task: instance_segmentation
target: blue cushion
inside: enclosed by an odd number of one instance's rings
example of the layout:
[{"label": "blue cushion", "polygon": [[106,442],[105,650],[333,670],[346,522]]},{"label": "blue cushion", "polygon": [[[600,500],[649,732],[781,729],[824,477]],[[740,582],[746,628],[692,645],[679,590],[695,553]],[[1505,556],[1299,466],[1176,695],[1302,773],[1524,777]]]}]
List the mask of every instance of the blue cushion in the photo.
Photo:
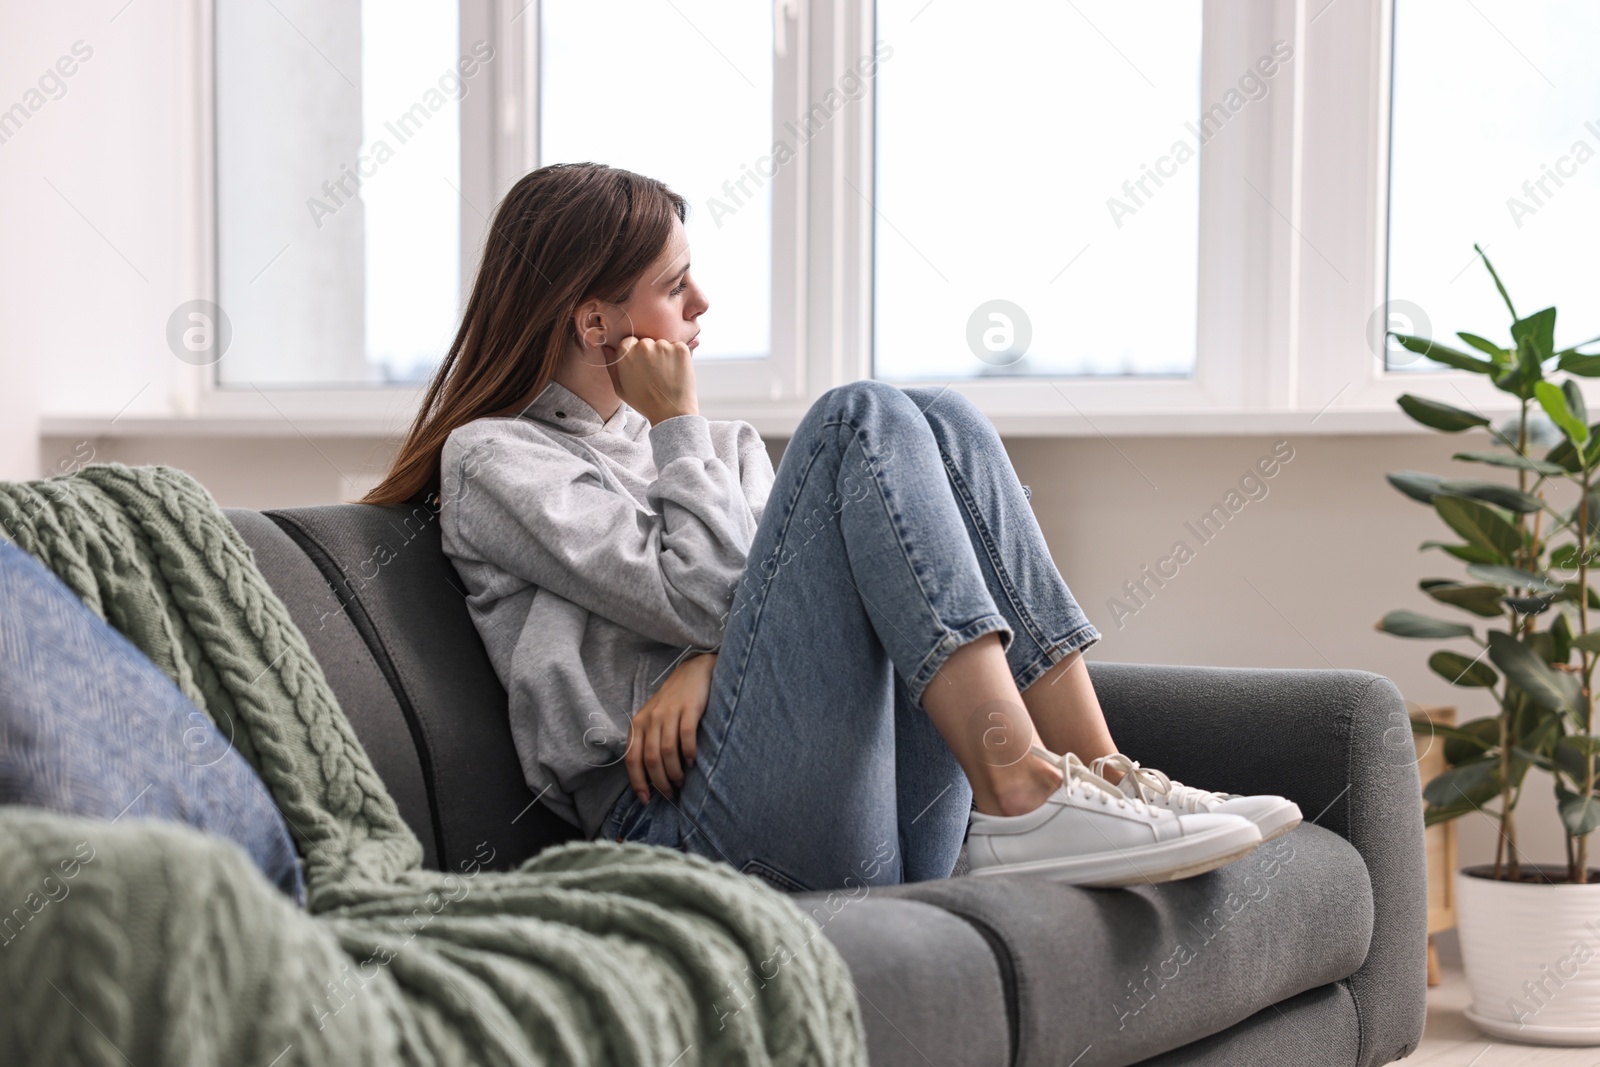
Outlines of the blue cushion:
[{"label": "blue cushion", "polygon": [[305,901],[302,869],[285,823],[262,780],[210,720],[143,652],[92,612],[43,564],[8,542],[0,541],[0,804],[26,805],[65,814],[104,819],[156,818],[178,821],[233,841],[245,851],[273,884],[303,906]]}]

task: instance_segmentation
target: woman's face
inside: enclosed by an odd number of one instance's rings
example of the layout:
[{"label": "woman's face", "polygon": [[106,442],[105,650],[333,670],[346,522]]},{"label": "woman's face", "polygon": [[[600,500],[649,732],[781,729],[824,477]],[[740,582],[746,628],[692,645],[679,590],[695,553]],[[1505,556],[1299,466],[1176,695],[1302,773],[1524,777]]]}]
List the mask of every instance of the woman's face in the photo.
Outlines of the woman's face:
[{"label": "woman's face", "polygon": [[614,357],[616,343],[627,336],[686,343],[693,349],[698,346],[699,318],[709,307],[706,296],[694,281],[690,269],[689,247],[683,224],[674,217],[672,233],[664,250],[638,280],[625,302],[610,307],[612,332],[607,338],[607,355]]}]

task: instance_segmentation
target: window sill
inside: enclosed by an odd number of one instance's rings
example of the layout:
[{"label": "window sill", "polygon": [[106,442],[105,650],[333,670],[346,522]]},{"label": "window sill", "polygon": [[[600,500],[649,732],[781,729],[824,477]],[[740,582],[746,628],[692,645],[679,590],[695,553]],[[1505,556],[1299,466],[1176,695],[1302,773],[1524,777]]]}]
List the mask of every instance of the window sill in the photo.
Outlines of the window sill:
[{"label": "window sill", "polygon": [[[989,417],[1001,434],[1010,437],[1145,437],[1303,435],[1369,435],[1429,433],[1392,405],[1384,408],[1333,407],[1323,411],[1244,409],[1165,410],[1136,412],[994,413]],[[212,438],[343,438],[385,440],[403,435],[410,419],[399,422],[391,415],[273,414],[259,416],[209,415],[187,416],[122,416],[114,421],[102,416],[47,416],[40,421],[40,437],[84,439]],[[788,438],[807,408],[796,404],[718,402],[704,404],[701,412],[711,419],[742,419],[751,423],[765,437]],[[1483,409],[1496,420],[1512,413],[1514,409]]]}]

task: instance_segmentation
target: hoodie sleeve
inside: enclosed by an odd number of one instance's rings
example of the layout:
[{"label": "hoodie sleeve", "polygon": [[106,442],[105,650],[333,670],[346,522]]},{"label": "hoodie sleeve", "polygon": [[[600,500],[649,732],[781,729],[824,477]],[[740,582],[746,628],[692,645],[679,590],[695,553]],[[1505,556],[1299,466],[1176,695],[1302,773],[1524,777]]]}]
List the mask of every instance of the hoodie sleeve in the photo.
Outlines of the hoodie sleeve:
[{"label": "hoodie sleeve", "polygon": [[740,467],[740,479],[744,495],[752,514],[753,521],[759,523],[775,481],[775,473],[766,445],[753,426],[745,422],[736,422],[737,444]]},{"label": "hoodie sleeve", "polygon": [[463,549],[517,577],[552,592],[622,626],[663,643],[713,649],[720,646],[724,623],[754,535],[756,517],[744,493],[740,475],[717,457],[704,416],[681,414],[650,427],[648,434],[657,476],[646,493],[653,515],[625,493],[607,484],[594,462],[533,430],[500,430],[473,445],[470,471],[455,452],[456,523]]}]

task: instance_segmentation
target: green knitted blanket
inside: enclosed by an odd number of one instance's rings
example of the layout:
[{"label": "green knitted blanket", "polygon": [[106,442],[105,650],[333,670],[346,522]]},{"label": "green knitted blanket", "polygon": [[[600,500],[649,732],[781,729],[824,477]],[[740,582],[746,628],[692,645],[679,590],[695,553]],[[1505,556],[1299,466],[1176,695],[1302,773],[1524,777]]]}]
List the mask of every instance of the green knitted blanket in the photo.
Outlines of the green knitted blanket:
[{"label": "green knitted blanket", "polygon": [[252,553],[202,485],[171,468],[94,465],[69,476],[0,485],[0,531],[53,570],[90,608],[131,639],[212,719],[234,723],[234,742],[269,787],[305,861],[309,906],[304,912],[271,886],[236,845],[185,826],[132,818],[112,824],[0,806],[0,910],[41,898],[41,885],[70,884],[70,894],[43,907],[0,955],[0,1062],[92,1065],[159,1064],[489,1064],[522,1065],[865,1064],[865,1045],[856,997],[845,963],[814,920],[785,896],[725,865],[666,849],[601,841],[553,847],[511,872],[421,870],[421,849],[359,743],[303,637],[254,564]]}]

